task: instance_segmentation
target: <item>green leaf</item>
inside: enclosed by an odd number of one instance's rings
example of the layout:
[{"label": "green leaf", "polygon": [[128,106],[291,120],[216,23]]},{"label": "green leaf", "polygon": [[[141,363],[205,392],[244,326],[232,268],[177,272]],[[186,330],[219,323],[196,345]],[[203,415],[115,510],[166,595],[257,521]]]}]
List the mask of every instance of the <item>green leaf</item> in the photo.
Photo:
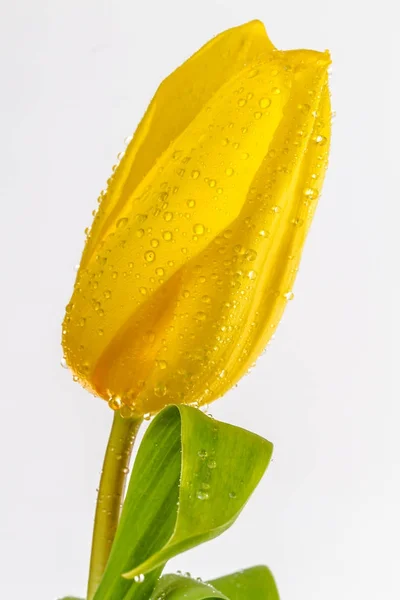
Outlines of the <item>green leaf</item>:
[{"label": "green leaf", "polygon": [[264,566],[258,566],[225,576],[208,582],[214,587],[225,594],[231,600],[279,600],[279,596],[275,581],[269,569]]},{"label": "green leaf", "polygon": [[[185,406],[169,406],[156,416],[145,434],[134,465],[119,525],[105,573],[95,596],[95,600],[141,600],[149,597],[167,560],[180,553],[217,536],[227,529],[236,519],[260,480],[269,462],[272,452],[272,445],[261,437],[240,428],[216,421],[194,408]],[[146,580],[134,582],[132,578],[141,579],[144,575]]]},{"label": "green leaf", "polygon": [[214,598],[225,600],[279,600],[278,592],[272,574],[266,566],[257,566],[207,582],[198,581],[187,577],[175,575],[166,575],[159,580],[150,600],[206,600]]},{"label": "green leaf", "polygon": [[214,598],[225,600],[229,600],[224,594],[216,589],[210,584],[203,582],[194,580],[188,577],[173,575],[166,575],[159,580],[157,585],[150,600],[208,600]]}]

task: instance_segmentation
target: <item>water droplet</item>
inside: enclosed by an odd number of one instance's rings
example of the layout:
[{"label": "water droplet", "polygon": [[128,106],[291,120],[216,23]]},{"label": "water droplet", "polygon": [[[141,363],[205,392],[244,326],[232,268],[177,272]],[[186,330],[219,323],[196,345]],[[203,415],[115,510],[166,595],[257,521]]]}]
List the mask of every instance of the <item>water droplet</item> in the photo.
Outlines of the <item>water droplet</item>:
[{"label": "water droplet", "polygon": [[172,232],[170,231],[164,231],[162,235],[163,239],[166,241],[171,241],[173,236]]},{"label": "water droplet", "polygon": [[209,494],[206,491],[202,490],[198,490],[196,495],[197,499],[202,500],[206,500],[209,498]]},{"label": "water droplet", "polygon": [[79,319],[78,324],[79,327],[84,327],[84,326],[86,322],[86,318],[82,317],[83,318]]},{"label": "water droplet", "polygon": [[153,239],[152,239],[150,243],[153,248],[155,248],[159,246],[159,240],[155,238]]},{"label": "water droplet", "polygon": [[187,206],[190,208],[194,208],[196,204],[196,201],[192,199],[188,199],[190,200],[187,200]]},{"label": "water droplet", "polygon": [[164,269],[162,267],[158,267],[157,269],[156,267],[156,274],[159,276],[163,276],[164,274]]},{"label": "water droplet", "polygon": [[164,360],[158,360],[157,362],[157,366],[162,370],[166,369],[167,367],[167,362]]},{"label": "water droplet", "polygon": [[247,102],[246,99],[242,98],[240,98],[237,103],[239,107],[241,107],[245,106]]},{"label": "water droplet", "polygon": [[245,253],[245,249],[242,245],[238,244],[234,246],[234,252],[239,255],[241,255]]},{"label": "water droplet", "polygon": [[63,357],[60,362],[62,368],[68,368],[67,362],[65,357]]},{"label": "water droplet", "polygon": [[167,387],[165,384],[165,383],[160,382],[156,384],[154,388],[154,392],[157,397],[162,397],[166,395],[167,391]]},{"label": "water droplet", "polygon": [[168,222],[172,220],[173,216],[173,214],[174,213],[166,211],[168,212],[165,212],[163,216],[164,220]]},{"label": "water droplet", "polygon": [[249,72],[248,77],[248,78],[252,78],[256,77],[259,73],[259,70],[257,69],[253,69]]},{"label": "water droplet", "polygon": [[99,336],[103,336],[104,334],[103,328],[102,330],[101,328],[97,330],[97,332]]},{"label": "water droplet", "polygon": [[289,291],[285,293],[282,295],[286,298],[285,299],[289,301],[293,299],[294,298],[294,294],[293,291]]},{"label": "water droplet", "polygon": [[112,274],[112,279],[114,279],[114,280],[118,278],[118,272],[116,271],[115,270]]},{"label": "water droplet", "polygon": [[203,295],[201,299],[203,303],[208,304],[212,303],[211,302],[211,298],[207,295]]},{"label": "water droplet", "polygon": [[309,188],[305,188],[303,192],[305,196],[311,200],[316,199],[318,196],[318,191],[316,188],[308,187]]},{"label": "water droplet", "polygon": [[249,157],[250,156],[249,153],[245,152],[244,151],[241,155],[241,159],[243,160],[247,160]]},{"label": "water droplet", "polygon": [[250,270],[248,273],[248,278],[251,280],[255,280],[257,276],[257,272],[253,270]]},{"label": "water droplet", "polygon": [[299,104],[298,107],[299,111],[306,115],[309,113],[310,109],[311,108],[309,104]]},{"label": "water droplet", "polygon": [[254,114],[255,119],[259,120],[259,118],[260,120],[262,116],[262,112],[258,111],[257,110]]},{"label": "water droplet", "polygon": [[205,231],[205,228],[203,224],[198,223],[193,226],[193,230],[196,235],[203,235]]},{"label": "water droplet", "polygon": [[204,449],[202,449],[198,451],[198,455],[201,459],[205,459],[208,455],[208,452]]},{"label": "water droplet", "polygon": [[145,233],[144,229],[138,229],[136,232],[136,236],[139,238],[143,237],[144,233]]},{"label": "water droplet", "polygon": [[257,258],[257,253],[255,250],[251,249],[246,252],[245,257],[248,261],[252,262],[253,261]]},{"label": "water droplet", "polygon": [[116,225],[117,228],[120,229],[124,228],[127,224],[128,222],[128,218],[124,217],[117,220]]},{"label": "water droplet", "polygon": [[297,227],[303,226],[304,220],[298,217],[291,220],[291,224]]},{"label": "water droplet", "polygon": [[113,395],[115,396],[111,396],[108,402],[109,407],[114,411],[120,409],[120,408],[122,405],[121,397],[117,395]]},{"label": "water droplet", "polygon": [[314,139],[315,143],[321,146],[323,146],[327,143],[327,139],[326,137],[321,135],[317,135]]},{"label": "water droplet", "polygon": [[144,255],[146,261],[148,262],[152,262],[154,261],[156,256],[154,251],[146,251]]},{"label": "water droplet", "polygon": [[271,99],[269,98],[262,98],[261,100],[260,98],[259,104],[262,109],[264,109],[268,108],[271,104]]},{"label": "water droplet", "polygon": [[210,179],[208,183],[209,186],[211,187],[215,187],[216,185],[216,180],[212,179]]},{"label": "water droplet", "polygon": [[198,179],[198,178],[200,175],[200,171],[198,170],[193,170],[191,174],[191,177],[194,179]]},{"label": "water droplet", "polygon": [[210,469],[215,469],[217,465],[216,461],[214,460],[209,460],[207,464],[207,467]]},{"label": "water droplet", "polygon": [[198,311],[196,314],[196,319],[199,321],[205,321],[207,317],[206,313],[205,313],[202,311]]},{"label": "water droplet", "polygon": [[147,293],[147,288],[142,286],[142,287],[139,288],[139,290],[142,295],[146,295]]},{"label": "water droplet", "polygon": [[[131,406],[123,405],[120,409],[120,414],[122,418],[126,418],[127,419],[132,417],[134,413],[134,411]],[[117,459],[121,460],[122,459],[122,455],[120,455],[120,459],[117,455]]]},{"label": "water droplet", "polygon": [[112,296],[112,292],[109,290],[105,290],[103,294],[105,299],[110,299]]},{"label": "water droplet", "polygon": [[140,575],[136,575],[133,579],[135,583],[143,583],[145,578],[144,574],[138,574]]},{"label": "water droplet", "polygon": [[148,218],[147,214],[142,214],[138,213],[135,218],[138,223],[144,223],[147,219]]},{"label": "water droplet", "polygon": [[234,172],[233,168],[229,167],[228,167],[225,172],[227,176],[232,176]]},{"label": "water droplet", "polygon": [[231,499],[235,499],[237,496],[237,494],[233,491],[232,490],[229,494],[229,496]]},{"label": "water droplet", "polygon": [[276,87],[272,88],[272,93],[275,95],[279,95],[281,92],[280,88]]}]

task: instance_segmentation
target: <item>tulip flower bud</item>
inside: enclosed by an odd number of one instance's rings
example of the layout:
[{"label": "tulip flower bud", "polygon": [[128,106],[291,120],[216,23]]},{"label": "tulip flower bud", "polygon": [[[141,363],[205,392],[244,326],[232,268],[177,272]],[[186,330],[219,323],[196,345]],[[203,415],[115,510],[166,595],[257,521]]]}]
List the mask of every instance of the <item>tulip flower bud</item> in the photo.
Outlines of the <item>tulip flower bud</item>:
[{"label": "tulip flower bud", "polygon": [[171,403],[205,404],[221,396],[244,375],[269,341],[292,294],[292,289],[303,246],[319,195],[327,163],[331,116],[328,83],[329,54],[304,50],[281,52],[272,47],[262,24],[256,20],[218,35],[162,82],[107,187],[87,239],[73,294],[63,323],[63,347],[67,363],[82,384],[114,407],[140,414],[154,412]]}]

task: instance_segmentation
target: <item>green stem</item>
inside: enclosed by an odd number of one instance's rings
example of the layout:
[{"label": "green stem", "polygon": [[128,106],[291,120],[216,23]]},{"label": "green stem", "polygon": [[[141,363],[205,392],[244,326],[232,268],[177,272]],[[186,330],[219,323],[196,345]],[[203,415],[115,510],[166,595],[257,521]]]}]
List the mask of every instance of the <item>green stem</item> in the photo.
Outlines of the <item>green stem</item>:
[{"label": "green stem", "polygon": [[113,422],[105,455],[98,493],[94,524],[91,555],[87,596],[87,600],[92,600],[99,585],[107,563],[117,527],[123,499],[130,458],[133,446],[142,418],[122,418],[117,410],[114,414]]}]

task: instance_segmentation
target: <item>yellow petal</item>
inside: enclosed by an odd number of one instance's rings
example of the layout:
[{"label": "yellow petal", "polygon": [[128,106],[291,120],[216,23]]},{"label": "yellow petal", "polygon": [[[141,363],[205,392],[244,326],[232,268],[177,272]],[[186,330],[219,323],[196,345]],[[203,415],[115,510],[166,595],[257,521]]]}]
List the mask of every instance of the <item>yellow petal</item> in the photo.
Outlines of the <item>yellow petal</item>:
[{"label": "yellow petal", "polygon": [[[158,361],[165,369],[153,369],[136,401],[151,412],[170,402],[191,402],[201,404],[211,402],[226,392],[243,376],[265,347],[275,330],[287,302],[290,298],[304,243],[321,188],[326,167],[330,135],[330,104],[327,83],[328,57],[316,53],[300,52],[289,57],[293,76],[292,91],[279,127],[249,191],[246,202],[238,218],[184,270],[180,284],[183,292],[173,311],[174,316],[173,327],[164,332],[164,345],[159,348]],[[256,130],[262,136],[262,127]]]},{"label": "yellow petal", "polygon": [[[256,77],[252,64],[226,82],[159,159],[118,211],[118,217],[96,248],[96,254],[79,272],[77,289],[72,299],[65,343],[69,362],[79,375],[93,380],[92,387],[105,398],[118,389],[130,390],[142,368],[141,357],[128,367],[118,359],[119,371],[112,376],[113,356],[121,356],[122,349],[130,354],[132,344],[141,354],[143,343],[137,336],[141,326],[138,313],[147,328],[150,321],[146,314],[159,314],[154,305],[157,291],[183,267],[201,253],[220,232],[236,219],[241,210],[251,183],[267,150],[282,116],[282,108],[288,96],[290,80],[286,78],[280,54],[258,66]],[[271,94],[271,72],[278,72],[282,92],[263,110],[264,94]],[[166,319],[166,310],[174,305],[176,294],[170,293],[162,303],[163,311],[159,318]],[[263,117],[265,124],[261,137],[252,125]],[[246,144],[241,141],[248,129]],[[244,151],[249,156],[242,158]]]},{"label": "yellow petal", "polygon": [[[67,361],[84,385],[106,399],[118,397],[139,412],[153,412],[170,402],[206,403],[223,394],[243,375],[267,343],[290,296],[301,253],[325,172],[330,133],[330,110],[327,83],[328,55],[307,51],[275,52],[257,22],[220,35],[162,84],[134,142],[111,184],[104,208],[91,234],[65,321],[63,344]],[[168,102],[175,84],[180,91],[174,125],[165,118],[173,109]],[[205,93],[196,102],[183,88],[195,76],[197,88]],[[212,65],[214,83],[210,85],[205,65]]]},{"label": "yellow petal", "polygon": [[117,218],[118,213],[134,190],[160,157],[188,126],[219,89],[246,65],[269,54],[274,48],[267,35],[263,24],[256,20],[223,32],[210,41],[161,83],[119,165],[110,180],[107,191],[102,199],[101,206],[92,227],[81,264],[86,265],[95,252],[97,243],[104,237]]}]

